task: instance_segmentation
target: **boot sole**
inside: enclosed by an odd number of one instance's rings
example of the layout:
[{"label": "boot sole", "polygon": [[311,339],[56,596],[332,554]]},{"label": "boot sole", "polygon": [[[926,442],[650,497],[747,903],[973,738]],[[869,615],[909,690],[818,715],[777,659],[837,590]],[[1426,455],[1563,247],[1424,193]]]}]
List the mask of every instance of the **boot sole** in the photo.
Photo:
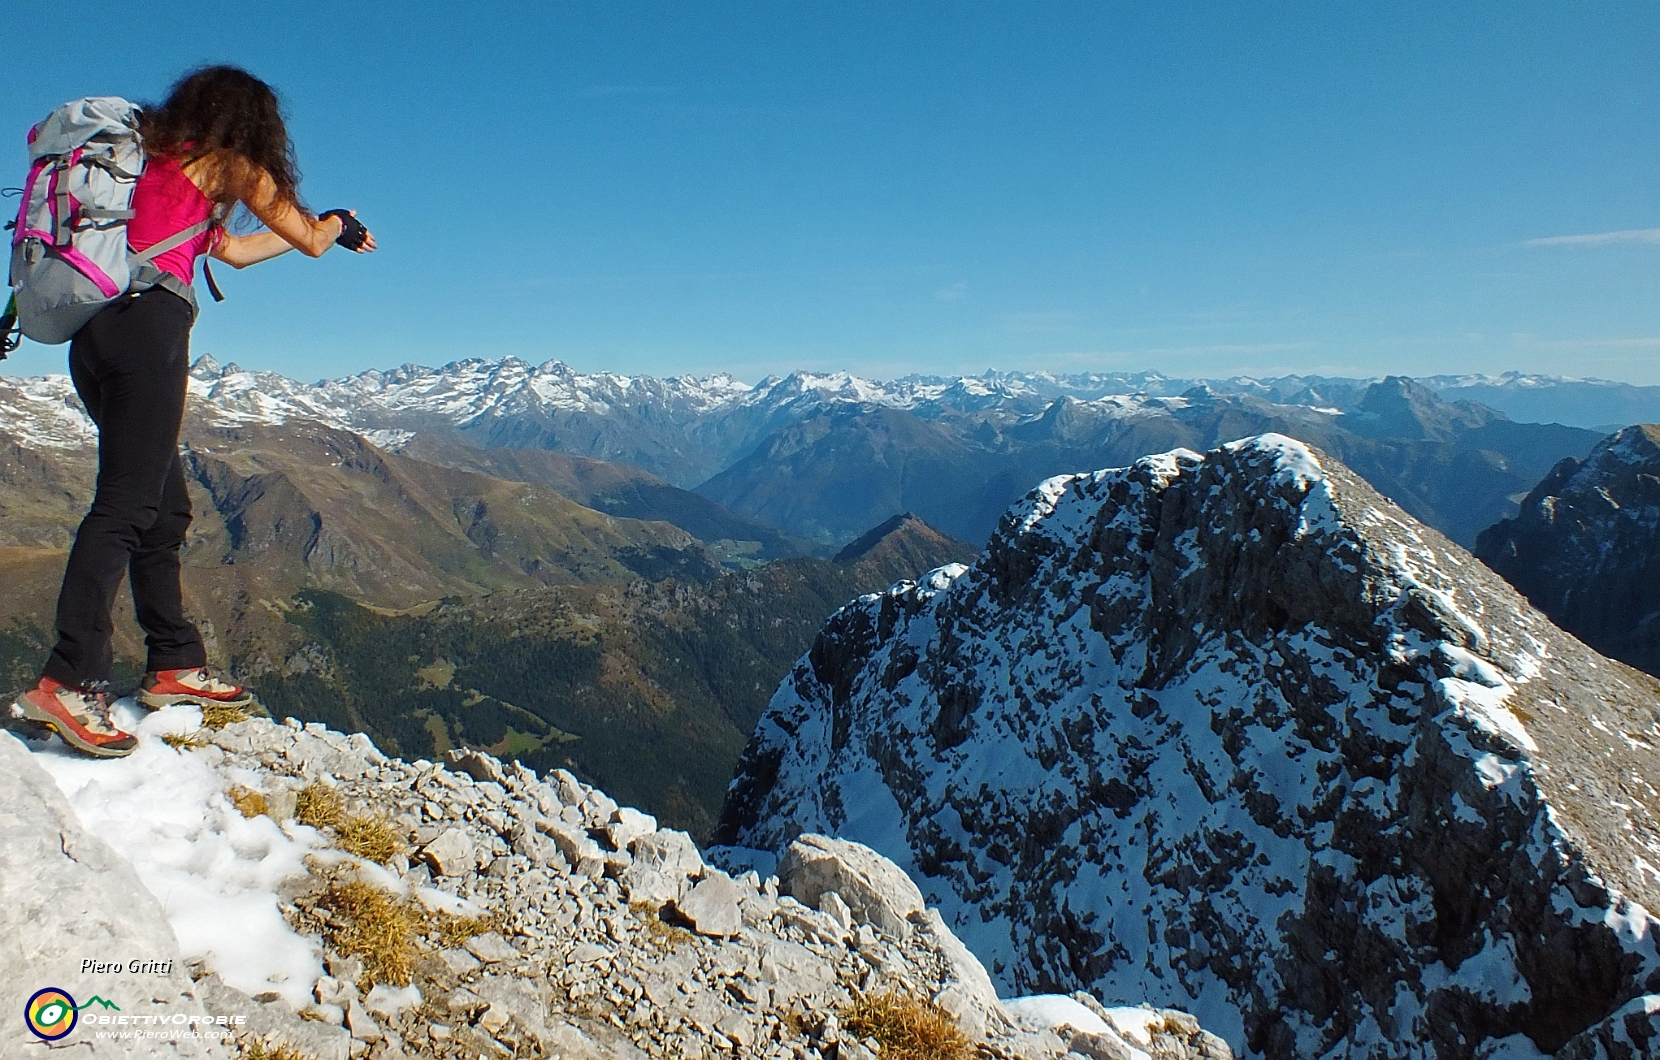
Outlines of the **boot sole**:
[{"label": "boot sole", "polygon": [[35,705],[25,698],[14,702],[12,712],[13,717],[43,726],[56,733],[66,744],[83,753],[94,757],[115,758],[130,755],[136,746],[123,749],[114,749],[91,743],[82,738],[69,726],[60,719]]},{"label": "boot sole", "polygon": [[137,697],[141,704],[149,709],[156,710],[171,706],[182,705],[201,707],[216,705],[248,710],[254,701],[251,695],[235,700],[220,700],[202,695],[186,694],[159,694],[141,690]]}]

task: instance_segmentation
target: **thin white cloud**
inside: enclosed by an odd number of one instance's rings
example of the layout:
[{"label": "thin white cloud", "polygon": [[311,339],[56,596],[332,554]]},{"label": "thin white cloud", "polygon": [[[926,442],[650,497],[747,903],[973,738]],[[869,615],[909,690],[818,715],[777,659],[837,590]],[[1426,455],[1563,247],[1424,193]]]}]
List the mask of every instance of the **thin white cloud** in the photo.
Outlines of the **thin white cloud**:
[{"label": "thin white cloud", "polygon": [[937,290],[934,294],[935,299],[941,301],[953,301],[962,299],[965,295],[968,287],[966,281],[959,281]]},{"label": "thin white cloud", "polygon": [[1598,246],[1627,243],[1652,244],[1660,244],[1660,228],[1648,228],[1596,233],[1546,237],[1527,240],[1524,245],[1532,247],[1561,246]]}]

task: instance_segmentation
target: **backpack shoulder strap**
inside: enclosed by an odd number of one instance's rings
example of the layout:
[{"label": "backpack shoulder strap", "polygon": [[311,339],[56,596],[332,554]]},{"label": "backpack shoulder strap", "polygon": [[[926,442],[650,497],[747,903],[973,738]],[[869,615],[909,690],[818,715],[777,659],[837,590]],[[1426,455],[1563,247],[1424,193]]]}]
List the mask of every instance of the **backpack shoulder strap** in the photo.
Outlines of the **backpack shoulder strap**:
[{"label": "backpack shoulder strap", "polygon": [[215,223],[211,218],[197,223],[158,242],[142,251],[135,252],[130,255],[130,260],[139,263],[150,263],[155,257],[181,246],[210,229]]}]

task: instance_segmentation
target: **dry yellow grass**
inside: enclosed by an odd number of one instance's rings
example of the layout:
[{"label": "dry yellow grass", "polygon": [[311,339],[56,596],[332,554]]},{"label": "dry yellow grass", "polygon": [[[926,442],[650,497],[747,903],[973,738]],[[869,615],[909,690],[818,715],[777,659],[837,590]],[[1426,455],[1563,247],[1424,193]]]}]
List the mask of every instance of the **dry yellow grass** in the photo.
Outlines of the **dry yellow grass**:
[{"label": "dry yellow grass", "polygon": [[695,934],[683,927],[669,923],[662,919],[660,908],[644,901],[630,902],[629,911],[644,923],[649,937],[659,947],[672,951],[682,944],[694,940]]},{"label": "dry yellow grass", "polygon": [[333,832],[339,849],[384,865],[403,847],[398,837],[383,819],[373,816],[347,814],[343,799],[335,788],[321,781],[313,781],[297,795],[295,817],[298,822],[321,830],[326,829]]},{"label": "dry yellow grass", "polygon": [[336,826],[339,845],[341,849],[380,864],[385,864],[402,848],[398,838],[384,821],[376,817],[358,816],[348,816]]},{"label": "dry yellow grass", "polygon": [[972,1054],[970,1043],[957,1027],[950,1014],[936,1004],[891,991],[878,994],[860,996],[840,1014],[843,1032],[860,1039],[874,1039],[881,1047],[881,1056],[886,1060],[969,1060]]},{"label": "dry yellow grass", "polygon": [[345,816],[344,803],[338,792],[331,786],[320,781],[314,781],[299,792],[297,797],[295,818],[299,823],[320,829],[338,827]]},{"label": "dry yellow grass", "polygon": [[169,733],[162,736],[162,741],[177,751],[206,747],[210,741],[202,735],[202,729],[186,734]]},{"label": "dry yellow grass", "polygon": [[202,707],[203,727],[211,729],[220,729],[227,725],[246,720],[250,715],[240,707],[216,703],[209,703]]},{"label": "dry yellow grass", "polygon": [[316,906],[329,914],[324,931],[334,949],[341,953],[363,958],[367,980],[401,987],[409,985],[414,961],[418,953],[417,940],[426,925],[420,911],[361,881],[333,881]]},{"label": "dry yellow grass", "polygon": [[312,1060],[307,1056],[286,1045],[273,1046],[261,1039],[251,1039],[239,1044],[239,1060]]},{"label": "dry yellow grass", "polygon": [[269,804],[262,793],[244,787],[236,786],[227,791],[227,796],[235,808],[247,819],[269,814]]},{"label": "dry yellow grass", "polygon": [[443,912],[434,913],[430,925],[430,933],[437,937],[441,946],[445,948],[457,947],[476,936],[500,929],[499,918],[493,915],[478,917],[465,917]]}]

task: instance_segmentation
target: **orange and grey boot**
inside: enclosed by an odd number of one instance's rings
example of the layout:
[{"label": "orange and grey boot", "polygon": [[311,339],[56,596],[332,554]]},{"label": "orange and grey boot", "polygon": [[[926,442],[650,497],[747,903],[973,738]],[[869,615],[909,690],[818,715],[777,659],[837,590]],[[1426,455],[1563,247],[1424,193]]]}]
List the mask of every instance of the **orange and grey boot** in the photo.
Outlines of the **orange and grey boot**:
[{"label": "orange and grey boot", "polygon": [[254,696],[241,687],[225,681],[213,675],[204,667],[189,668],[148,672],[142,680],[138,698],[148,708],[155,709],[182,704],[203,707],[213,704],[242,708],[252,704]]},{"label": "orange and grey boot", "polygon": [[84,753],[99,757],[121,757],[129,754],[138,746],[136,737],[120,730],[111,721],[107,696],[102,692],[93,692],[69,687],[43,676],[35,688],[24,693],[11,706],[11,717],[47,726],[55,731],[66,744]]}]

